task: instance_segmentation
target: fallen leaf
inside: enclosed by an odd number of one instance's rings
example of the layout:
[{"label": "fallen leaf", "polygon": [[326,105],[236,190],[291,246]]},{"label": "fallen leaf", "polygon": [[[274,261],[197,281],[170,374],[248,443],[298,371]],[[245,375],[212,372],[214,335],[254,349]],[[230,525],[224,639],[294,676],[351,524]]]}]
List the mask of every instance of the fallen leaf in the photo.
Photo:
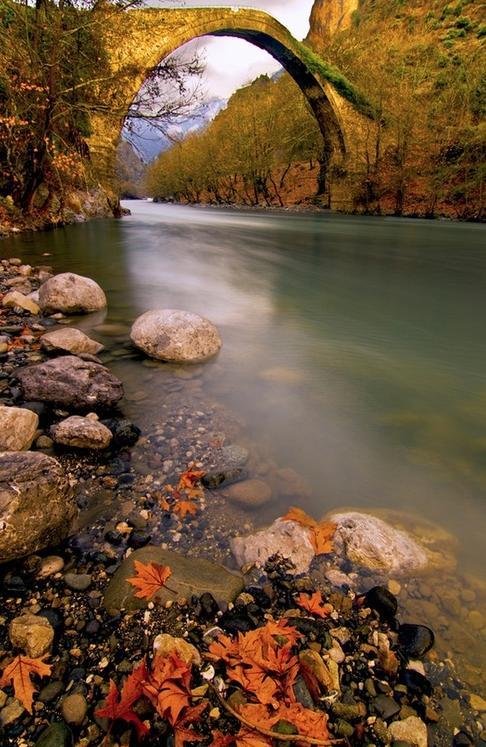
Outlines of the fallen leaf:
[{"label": "fallen leaf", "polygon": [[157,655],[153,660],[152,669],[143,685],[143,692],[150,700],[161,717],[168,720],[173,727],[179,719],[184,708],[190,706],[191,688],[191,668],[173,652],[168,656]]},{"label": "fallen leaf", "polygon": [[146,664],[144,659],[134,670],[125,681],[121,695],[115,683],[110,679],[110,686],[108,695],[103,708],[96,711],[96,715],[100,717],[106,717],[111,721],[122,720],[126,722],[134,724],[140,740],[147,734],[149,730],[132,710],[132,706],[142,696],[142,684],[148,676]]},{"label": "fallen leaf", "polygon": [[227,734],[227,735],[223,734],[221,731],[217,730],[212,733],[212,740],[209,747],[228,747],[235,743],[235,736]]},{"label": "fallen leaf", "polygon": [[190,468],[180,475],[178,485],[178,490],[182,492],[184,490],[193,488],[196,483],[200,481],[205,474],[205,471],[201,470],[195,470]]},{"label": "fallen leaf", "polygon": [[134,565],[137,576],[127,579],[130,584],[140,590],[135,593],[136,598],[151,599],[155,593],[165,586],[167,580],[172,574],[171,569],[167,566],[160,565],[155,563],[151,563],[145,564],[135,559]]},{"label": "fallen leaf", "polygon": [[291,507],[286,515],[282,519],[286,521],[293,521],[305,527],[313,527],[317,525],[317,522],[311,517],[305,513],[302,509],[295,507]]},{"label": "fallen leaf", "polygon": [[316,555],[332,553],[333,549],[332,539],[336,530],[336,524],[329,522],[323,522],[311,529],[311,539]]},{"label": "fallen leaf", "polygon": [[197,505],[193,501],[187,500],[180,500],[175,503],[173,509],[174,513],[178,514],[182,518],[189,514],[194,515],[197,513],[198,509]]},{"label": "fallen leaf", "polygon": [[42,677],[50,675],[52,667],[44,662],[45,656],[38,658],[29,658],[18,654],[13,660],[4,670],[0,682],[0,688],[12,684],[14,689],[15,696],[22,704],[27,711],[32,715],[32,706],[33,694],[37,691],[32,683],[31,678],[34,674]]},{"label": "fallen leaf", "polygon": [[307,611],[322,618],[324,618],[328,616],[332,610],[332,606],[326,603],[325,602],[320,591],[310,594],[301,593],[297,599],[298,606]]},{"label": "fallen leaf", "polygon": [[206,701],[198,705],[198,706],[187,708],[182,718],[174,725],[175,747],[182,747],[187,742],[201,741],[205,738],[195,730],[190,728],[192,724],[200,720],[202,712],[207,708],[208,702]]}]

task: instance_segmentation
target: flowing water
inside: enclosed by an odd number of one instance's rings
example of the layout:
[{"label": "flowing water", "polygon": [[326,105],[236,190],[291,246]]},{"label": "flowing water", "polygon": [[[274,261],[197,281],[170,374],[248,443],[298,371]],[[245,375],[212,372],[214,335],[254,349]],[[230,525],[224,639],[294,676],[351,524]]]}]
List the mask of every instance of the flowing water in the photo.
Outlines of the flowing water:
[{"label": "flowing water", "polygon": [[[137,315],[153,307],[186,309],[209,317],[220,329],[224,344],[220,356],[204,365],[203,387],[208,396],[228,407],[242,420],[244,435],[278,467],[291,467],[307,479],[312,490],[299,503],[317,518],[336,506],[384,507],[410,511],[445,527],[458,537],[462,567],[474,574],[483,575],[486,510],[486,272],[485,231],[481,226],[446,222],[184,207],[130,201],[131,215],[119,221],[98,221],[2,242],[2,255],[20,256],[38,264],[43,251],[50,254],[43,259],[60,271],[70,270],[95,278],[108,293],[109,307],[104,323],[128,326]],[[114,354],[112,369],[126,382],[129,414],[138,422],[157,420],[171,368],[148,380],[142,359],[128,350],[121,329],[119,337],[99,337]],[[261,523],[281,514],[288,506],[275,502],[258,517]],[[103,319],[85,320],[87,332]]]}]

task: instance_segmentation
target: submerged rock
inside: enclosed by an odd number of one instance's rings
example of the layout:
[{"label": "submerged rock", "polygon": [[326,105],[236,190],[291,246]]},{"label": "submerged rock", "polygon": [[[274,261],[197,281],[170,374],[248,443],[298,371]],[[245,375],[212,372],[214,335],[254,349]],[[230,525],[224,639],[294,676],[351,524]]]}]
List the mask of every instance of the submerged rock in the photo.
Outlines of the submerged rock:
[{"label": "submerged rock", "polygon": [[404,651],[406,655],[412,658],[421,658],[433,647],[435,639],[433,631],[428,627],[423,625],[409,624],[405,623],[400,626],[398,633],[398,641],[400,648]]},{"label": "submerged rock", "polygon": [[99,422],[95,414],[91,413],[87,417],[76,416],[72,416],[58,423],[52,427],[50,433],[55,443],[74,448],[100,450],[108,448],[112,439],[112,433],[106,426]]},{"label": "submerged rock", "polygon": [[105,308],[107,304],[106,297],[100,286],[92,279],[72,273],[62,273],[52,277],[40,286],[39,293],[39,303],[42,310],[46,313],[60,312],[70,314],[93,312]]},{"label": "submerged rock", "polygon": [[424,569],[428,563],[428,557],[423,547],[404,531],[396,529],[382,520],[370,514],[355,512],[331,513],[328,518],[337,525],[333,541],[335,552],[355,565],[371,570],[400,575],[407,575]]},{"label": "submerged rock", "polygon": [[44,548],[57,544],[68,536],[72,523],[77,511],[67,477],[62,467],[55,459],[38,452],[0,452],[0,522],[2,529],[0,533],[0,563],[23,557]]},{"label": "submerged rock", "polygon": [[228,500],[248,508],[255,508],[260,507],[268,503],[272,497],[272,491],[269,485],[265,481],[254,479],[249,479],[230,486],[227,491]]},{"label": "submerged rock", "polygon": [[395,721],[389,725],[388,729],[393,742],[405,742],[414,747],[427,747],[428,743],[427,728],[424,722],[419,718],[415,716],[411,716],[403,720]]},{"label": "submerged rock", "polygon": [[163,604],[169,600],[174,601],[179,597],[189,599],[193,594],[199,596],[206,592],[211,593],[220,606],[225,606],[236,598],[244,586],[243,578],[222,566],[200,558],[191,558],[154,546],[147,546],[133,552],[122,564],[113,577],[105,593],[104,606],[109,610],[133,610],[146,607],[148,601],[135,597],[136,589],[126,580],[135,576],[134,560],[137,560],[145,564],[154,563],[170,567],[172,573],[166,586],[156,593],[153,599]]},{"label": "submerged rock", "polygon": [[103,349],[103,345],[90,338],[80,330],[74,328],[66,327],[48,332],[42,336],[40,340],[42,348],[48,352],[57,351],[62,351],[76,355],[85,354],[97,355]]},{"label": "submerged rock", "polygon": [[308,530],[296,522],[277,519],[271,526],[248,536],[240,536],[230,539],[230,547],[237,562],[241,567],[252,562],[260,567],[264,566],[268,558],[278,553],[283,557],[288,559],[295,565],[295,573],[303,573],[307,571],[315,555],[315,551],[310,539]]},{"label": "submerged rock", "polygon": [[29,449],[34,439],[38,427],[39,421],[37,414],[28,409],[13,407],[0,406],[0,451],[23,451]]},{"label": "submerged rock", "polygon": [[89,361],[84,361],[75,356],[68,355],[59,357],[52,360],[26,367],[20,370],[17,375],[25,399],[49,402],[70,408],[79,409],[102,407],[111,408],[123,397],[123,384],[109,370],[100,364]]},{"label": "submerged rock", "polygon": [[220,350],[222,343],[219,333],[215,326],[208,320],[190,312],[179,310],[166,309],[148,311],[139,317],[133,324],[130,335],[133,344],[148,355],[159,360],[175,362],[191,362],[202,361],[214,355]]}]

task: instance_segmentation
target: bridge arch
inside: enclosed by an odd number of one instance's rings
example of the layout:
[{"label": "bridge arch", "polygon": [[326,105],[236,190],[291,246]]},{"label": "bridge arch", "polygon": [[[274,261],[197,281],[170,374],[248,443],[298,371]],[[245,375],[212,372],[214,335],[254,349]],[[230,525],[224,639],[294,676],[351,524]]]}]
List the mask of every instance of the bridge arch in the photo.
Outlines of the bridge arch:
[{"label": "bridge arch", "polygon": [[105,111],[96,117],[89,148],[104,165],[110,170],[109,155],[113,158],[123,121],[130,105],[151,69],[186,43],[206,35],[237,37],[255,45],[272,55],[292,77],[306,96],[323,136],[324,144],[322,163],[321,191],[326,192],[325,178],[331,165],[339,165],[342,169],[349,155],[352,139],[349,124],[351,116],[367,106],[352,85],[339,72],[327,65],[303,43],[297,41],[281,23],[265,12],[246,8],[218,8],[153,9],[134,10],[117,16],[112,25],[105,24],[105,48],[114,83],[111,89],[109,84],[100,89],[100,97],[106,102]]}]

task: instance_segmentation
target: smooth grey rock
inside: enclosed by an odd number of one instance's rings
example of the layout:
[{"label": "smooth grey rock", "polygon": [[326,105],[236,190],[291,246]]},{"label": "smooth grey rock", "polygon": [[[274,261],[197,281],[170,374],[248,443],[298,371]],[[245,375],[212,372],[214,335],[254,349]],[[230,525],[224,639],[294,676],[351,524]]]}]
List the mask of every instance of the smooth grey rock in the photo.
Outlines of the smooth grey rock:
[{"label": "smooth grey rock", "polygon": [[61,709],[64,720],[70,725],[79,726],[82,724],[87,713],[88,705],[85,697],[80,693],[74,693],[67,696],[63,701],[61,705]]},{"label": "smooth grey rock", "polygon": [[107,427],[98,421],[96,417],[92,413],[86,417],[74,415],[69,417],[53,426],[50,431],[52,437],[55,443],[74,448],[98,450],[102,450],[108,448],[112,439],[112,433]]},{"label": "smooth grey rock", "polygon": [[39,422],[38,416],[32,411],[27,409],[15,407],[0,406],[0,451],[23,451],[29,449],[31,446],[37,430]]},{"label": "smooth grey rock", "polygon": [[78,512],[66,474],[57,460],[39,452],[0,452],[0,542],[0,563],[23,557],[60,542],[68,536],[73,520]]},{"label": "smooth grey rock", "polygon": [[428,565],[428,558],[424,548],[420,545],[406,532],[399,530],[382,520],[370,514],[354,512],[332,513],[327,517],[337,525],[333,540],[334,551],[352,563],[367,569],[400,575],[407,575],[423,569]]},{"label": "smooth grey rock", "polygon": [[135,596],[136,589],[126,580],[135,576],[134,560],[147,564],[151,562],[170,567],[172,574],[166,584],[172,591],[164,587],[152,599],[163,604],[170,600],[175,601],[178,597],[189,598],[194,594],[199,596],[206,592],[211,593],[220,606],[225,606],[236,598],[244,586],[243,578],[229,571],[222,566],[200,558],[191,558],[154,546],[149,545],[133,552],[122,564],[113,577],[105,593],[104,606],[109,610],[119,610],[124,609],[129,611],[146,607],[148,601]]},{"label": "smooth grey rock", "polygon": [[72,273],[64,273],[53,276],[41,285],[39,291],[39,301],[41,309],[46,313],[60,312],[68,314],[85,313],[96,311],[105,308],[107,304],[106,297],[100,286],[92,279]]},{"label": "smooth grey rock", "polygon": [[43,349],[49,352],[58,350],[77,355],[84,354],[96,355],[103,349],[103,345],[93,340],[80,330],[75,328],[65,327],[48,332],[40,338],[41,345]]},{"label": "smooth grey rock", "polygon": [[87,590],[90,586],[92,582],[92,577],[90,574],[86,574],[66,573],[64,579],[66,586],[72,590],[77,591],[83,591]]},{"label": "smooth grey rock", "polygon": [[48,402],[74,409],[84,409],[100,407],[112,407],[123,397],[123,384],[110,371],[100,364],[89,361],[84,361],[74,355],[63,356],[41,363],[22,368],[17,375],[25,399]]},{"label": "smooth grey rock", "polygon": [[159,360],[175,362],[191,362],[202,361],[213,356],[220,350],[222,343],[218,330],[209,320],[187,311],[168,309],[147,311],[136,320],[132,326],[130,336],[134,345],[151,357]]},{"label": "smooth grey rock", "polygon": [[292,561],[295,567],[295,573],[299,574],[307,571],[312,560],[315,556],[315,551],[310,539],[308,530],[296,522],[277,519],[271,526],[248,536],[233,537],[230,541],[230,547],[237,562],[240,567],[253,562],[260,567],[264,566],[269,557],[277,553]]},{"label": "smooth grey rock", "polygon": [[62,723],[52,723],[42,732],[35,744],[35,747],[72,747],[73,743],[73,736],[71,731],[67,725]]}]

